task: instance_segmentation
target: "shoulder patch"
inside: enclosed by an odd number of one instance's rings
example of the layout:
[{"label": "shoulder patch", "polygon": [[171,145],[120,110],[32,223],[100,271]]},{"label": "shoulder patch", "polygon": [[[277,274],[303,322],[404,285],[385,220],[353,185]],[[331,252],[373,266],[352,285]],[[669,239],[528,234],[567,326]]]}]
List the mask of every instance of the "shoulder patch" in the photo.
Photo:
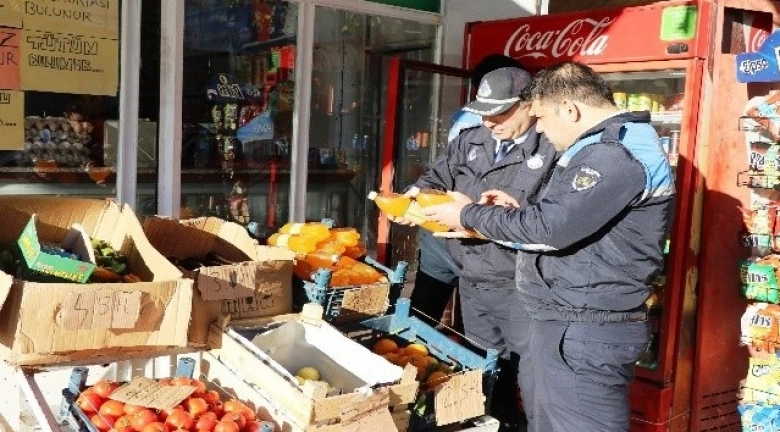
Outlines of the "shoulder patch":
[{"label": "shoulder patch", "polygon": [[581,191],[589,189],[595,186],[601,179],[602,175],[597,171],[591,168],[585,167],[581,167],[575,176],[572,182],[573,189],[577,191]]}]

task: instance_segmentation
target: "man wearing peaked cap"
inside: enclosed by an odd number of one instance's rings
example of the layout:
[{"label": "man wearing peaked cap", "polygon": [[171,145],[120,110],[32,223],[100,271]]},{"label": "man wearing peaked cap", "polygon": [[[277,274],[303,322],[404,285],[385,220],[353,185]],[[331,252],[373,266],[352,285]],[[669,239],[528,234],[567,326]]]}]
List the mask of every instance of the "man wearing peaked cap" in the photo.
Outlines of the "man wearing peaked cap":
[{"label": "man wearing peaked cap", "polygon": [[[535,118],[530,115],[530,94],[527,88],[532,78],[525,70],[510,67],[497,69],[486,74],[481,80],[476,100],[462,108],[481,116],[483,124],[463,131],[449,143],[444,153],[438,156],[407,193],[412,195],[421,189],[455,190],[478,201],[482,193],[492,189],[504,190],[522,204],[534,199],[556,159],[555,150],[547,140],[534,130]],[[497,349],[503,359],[499,363],[504,373],[499,375],[492,395],[490,413],[501,422],[501,432],[518,430],[519,415],[516,387],[518,383],[524,400],[532,400],[533,385],[529,355],[529,319],[515,286],[515,269],[516,251],[493,242],[475,239],[448,239],[446,248],[459,268],[459,289],[465,334],[471,340],[483,347]],[[529,403],[525,413],[529,423],[533,424],[533,414]],[[394,217],[393,222],[410,225],[411,221]]]}]

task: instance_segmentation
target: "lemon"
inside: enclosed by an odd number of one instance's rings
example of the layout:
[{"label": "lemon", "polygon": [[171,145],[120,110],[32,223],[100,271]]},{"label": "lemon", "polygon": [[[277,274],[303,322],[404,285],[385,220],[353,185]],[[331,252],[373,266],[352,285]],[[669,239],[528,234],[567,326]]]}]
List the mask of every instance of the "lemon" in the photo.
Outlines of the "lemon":
[{"label": "lemon", "polygon": [[303,377],[296,375],[294,377],[296,380],[298,384],[302,386],[305,382],[306,381]]},{"label": "lemon", "polygon": [[319,381],[321,377],[320,373],[317,369],[313,367],[308,366],[302,368],[297,371],[295,375],[300,377],[306,380]]}]

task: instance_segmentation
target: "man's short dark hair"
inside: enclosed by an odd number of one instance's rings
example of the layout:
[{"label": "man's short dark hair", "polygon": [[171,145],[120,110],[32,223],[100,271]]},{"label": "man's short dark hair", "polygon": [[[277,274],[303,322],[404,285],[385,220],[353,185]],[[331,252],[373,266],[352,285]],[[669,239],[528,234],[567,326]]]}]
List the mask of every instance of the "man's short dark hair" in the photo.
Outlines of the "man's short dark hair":
[{"label": "man's short dark hair", "polygon": [[513,67],[525,69],[520,62],[509,56],[498,54],[491,54],[481,59],[475,66],[472,73],[472,83],[478,87],[484,76],[488,73],[501,68]]},{"label": "man's short dark hair", "polygon": [[591,68],[581,63],[573,61],[566,61],[547,67],[536,74],[530,86],[531,97],[545,103],[559,103],[565,99],[571,100],[595,107],[614,106],[612,90],[605,80]]}]

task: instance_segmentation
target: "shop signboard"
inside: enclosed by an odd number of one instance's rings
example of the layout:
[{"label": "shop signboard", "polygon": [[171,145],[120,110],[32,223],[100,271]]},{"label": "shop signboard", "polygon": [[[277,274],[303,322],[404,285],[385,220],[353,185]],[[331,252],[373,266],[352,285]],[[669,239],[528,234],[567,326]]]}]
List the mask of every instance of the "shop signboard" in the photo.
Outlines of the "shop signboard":
[{"label": "shop signboard", "polygon": [[[775,31],[765,40],[757,51],[738,54],[736,60],[737,79],[740,83],[763,82],[776,82],[780,81],[780,31]],[[775,117],[777,113],[772,112],[772,116]]]},{"label": "shop signboard", "polygon": [[592,10],[566,14],[548,15],[469,24],[468,32],[472,40],[479,40],[480,44],[471,44],[468,56],[468,67],[472,67],[487,54],[501,53],[514,58],[530,69],[540,69],[558,61],[572,60],[584,62],[591,65],[611,63],[618,59],[623,62],[700,57],[706,52],[709,36],[706,32],[708,27],[702,24],[702,20],[708,17],[699,4],[684,2],[667,4],[663,7],[644,7]]},{"label": "shop signboard", "polygon": [[20,58],[19,46],[20,36],[20,30],[8,27],[0,27],[0,89],[11,90],[20,90],[20,70],[19,66]]},{"label": "shop signboard", "polygon": [[119,66],[118,61],[119,42],[113,39],[103,39],[85,35],[56,33],[51,31],[41,31],[24,29],[21,34],[21,63],[22,89],[51,92],[116,96],[118,89]]},{"label": "shop signboard", "polygon": [[10,90],[0,90],[0,150],[20,150],[24,141],[24,96],[23,92]]},{"label": "shop signboard", "polygon": [[21,28],[23,21],[22,6],[23,0],[0,0],[0,26],[3,26],[17,28]]},{"label": "shop signboard", "polygon": [[23,1],[23,20],[24,28],[29,30],[48,31],[65,28],[75,30],[78,35],[117,40],[119,27],[119,1],[111,0],[90,0],[74,2],[56,1],[28,1]]}]

